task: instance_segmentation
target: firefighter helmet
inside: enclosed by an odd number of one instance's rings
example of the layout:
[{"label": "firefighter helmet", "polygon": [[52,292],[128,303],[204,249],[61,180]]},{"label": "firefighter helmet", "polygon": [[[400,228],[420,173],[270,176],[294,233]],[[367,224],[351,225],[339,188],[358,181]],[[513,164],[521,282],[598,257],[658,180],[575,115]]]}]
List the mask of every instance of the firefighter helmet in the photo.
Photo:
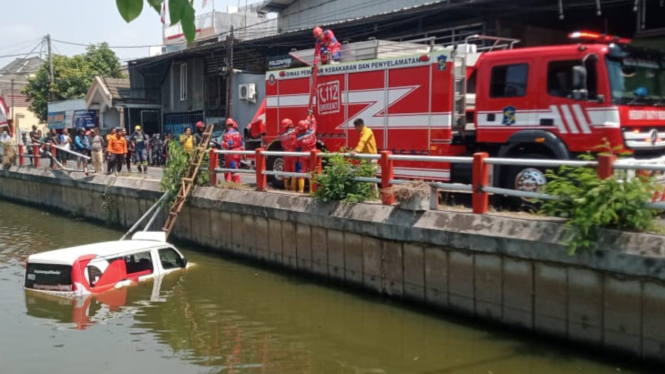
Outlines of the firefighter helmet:
[{"label": "firefighter helmet", "polygon": [[300,120],[297,125],[296,127],[296,131],[299,133],[301,133],[306,132],[309,128],[309,124],[308,122],[304,120]]},{"label": "firefighter helmet", "polygon": [[228,118],[226,121],[226,127],[232,126],[233,128],[237,128],[237,124],[232,118]]},{"label": "firefighter helmet", "polygon": [[196,128],[201,128],[205,127],[205,125],[202,121],[198,121],[196,124]]},{"label": "firefighter helmet", "polygon": [[287,118],[286,118],[281,121],[281,125],[284,130],[295,127],[291,119]]},{"label": "firefighter helmet", "polygon": [[318,39],[322,34],[323,36],[323,30],[320,26],[316,26],[313,30],[313,32],[314,38]]}]

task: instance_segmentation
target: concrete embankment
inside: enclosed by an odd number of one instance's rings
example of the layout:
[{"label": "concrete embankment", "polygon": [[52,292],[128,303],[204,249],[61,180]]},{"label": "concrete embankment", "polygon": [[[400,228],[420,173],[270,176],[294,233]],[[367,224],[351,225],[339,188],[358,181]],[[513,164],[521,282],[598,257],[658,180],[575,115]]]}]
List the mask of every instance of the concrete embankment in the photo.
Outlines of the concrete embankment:
[{"label": "concrete embankment", "polygon": [[[198,188],[182,211],[173,233],[176,238],[210,248],[221,253],[230,253],[277,265],[301,273],[315,275],[399,299],[406,299],[444,310],[449,310],[611,351],[618,351],[643,359],[665,361],[665,236],[605,231],[597,249],[569,257],[563,243],[563,224],[554,221],[521,219],[492,215],[483,216],[449,211],[433,211],[415,214],[392,207],[368,204],[318,203],[306,198],[277,193]],[[9,172],[0,172],[0,197],[130,227],[160,195],[157,181],[99,176],[84,178],[44,170],[12,168]]]}]

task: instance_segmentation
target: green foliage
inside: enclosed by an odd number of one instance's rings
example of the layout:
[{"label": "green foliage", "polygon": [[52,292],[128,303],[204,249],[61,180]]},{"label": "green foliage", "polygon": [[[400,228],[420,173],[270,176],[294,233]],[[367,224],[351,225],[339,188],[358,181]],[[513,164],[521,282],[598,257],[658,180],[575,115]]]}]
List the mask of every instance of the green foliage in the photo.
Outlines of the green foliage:
[{"label": "green foliage", "polygon": [[136,18],[140,15],[143,9],[143,0],[116,0],[116,4],[119,11],[122,17],[126,22],[130,22]]},{"label": "green foliage", "polygon": [[[562,167],[557,171],[548,170],[546,174],[548,182],[542,192],[558,197],[558,200],[544,201],[540,211],[547,215],[568,219],[566,226],[566,242],[571,256],[579,249],[589,248],[597,241],[599,229],[605,228],[623,230],[648,230],[654,228],[654,218],[658,215],[656,211],[644,208],[658,188],[652,180],[637,177],[628,178],[625,174],[602,180],[598,177],[595,168],[569,167]],[[591,155],[583,155],[579,157],[584,160],[593,160]]]},{"label": "green foliage", "polygon": [[47,104],[49,100],[49,90],[53,101],[83,98],[87,93],[95,76],[100,76],[114,78],[122,78],[120,62],[115,54],[105,42],[100,44],[87,46],[86,53],[70,57],[59,55],[53,56],[54,84],[50,84],[48,64],[44,64],[34,77],[28,78],[28,83],[22,92],[26,95],[30,102],[30,110],[44,123],[47,118]]},{"label": "green foliage", "polygon": [[313,195],[315,199],[325,201],[335,201],[356,202],[356,203],[378,198],[378,191],[372,187],[372,184],[353,181],[357,177],[375,177],[376,173],[376,166],[366,160],[361,160],[355,164],[345,158],[341,155],[334,155],[327,158],[327,163],[320,174],[315,177],[315,181],[319,186],[315,194]]},{"label": "green foliage", "polygon": [[[195,23],[195,10],[193,6],[193,0],[146,0],[150,7],[152,7],[160,15],[163,2],[168,1],[169,16],[171,21],[171,26],[180,22],[186,39],[190,43],[194,40],[196,30]],[[138,17],[141,13],[143,9],[143,0],[116,0],[116,4],[119,12],[124,20],[129,23]]]},{"label": "green foliage", "polygon": [[[181,184],[181,181],[189,165],[192,155],[183,148],[178,142],[173,141],[169,143],[169,158],[167,163],[163,170],[163,175],[160,184],[162,192],[170,192],[168,205],[172,204],[176,197]],[[200,168],[195,181],[195,186],[203,186],[209,184],[209,173],[207,169],[208,154],[206,153],[204,160]]]}]

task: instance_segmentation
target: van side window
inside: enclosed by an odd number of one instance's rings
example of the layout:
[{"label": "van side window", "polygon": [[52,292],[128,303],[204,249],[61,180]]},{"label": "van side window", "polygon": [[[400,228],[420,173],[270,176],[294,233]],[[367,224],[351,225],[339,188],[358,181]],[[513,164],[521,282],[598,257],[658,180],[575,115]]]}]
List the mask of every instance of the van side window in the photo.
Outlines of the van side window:
[{"label": "van side window", "polygon": [[148,271],[150,275],[153,271],[153,266],[150,251],[143,252],[137,253],[130,255],[124,257],[126,265],[127,273],[129,275]]},{"label": "van side window", "polygon": [[90,285],[94,287],[98,280],[101,278],[102,272],[97,266],[92,265],[88,265],[87,269],[88,273],[88,277]]},{"label": "van side window", "polygon": [[529,69],[528,64],[518,64],[492,67],[490,86],[490,98],[497,98],[520,97],[526,95]]},{"label": "van side window", "polygon": [[164,248],[159,250],[159,255],[162,266],[165,270],[177,268],[182,268],[186,266],[182,258],[176,251],[171,248]]}]

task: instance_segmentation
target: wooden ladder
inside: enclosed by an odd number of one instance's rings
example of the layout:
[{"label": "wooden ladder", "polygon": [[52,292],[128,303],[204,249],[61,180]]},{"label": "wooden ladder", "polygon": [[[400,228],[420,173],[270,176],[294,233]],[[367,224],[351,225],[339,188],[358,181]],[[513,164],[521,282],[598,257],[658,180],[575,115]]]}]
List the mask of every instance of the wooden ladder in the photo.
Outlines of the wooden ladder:
[{"label": "wooden ladder", "polygon": [[177,220],[179,214],[188,196],[191,192],[194,186],[194,181],[195,181],[201,165],[209,147],[214,126],[211,124],[206,126],[202,136],[202,140],[196,147],[193,155],[190,159],[190,162],[182,179],[179,191],[174,202],[171,206],[168,216],[162,230],[166,233],[166,237],[168,238]]}]

